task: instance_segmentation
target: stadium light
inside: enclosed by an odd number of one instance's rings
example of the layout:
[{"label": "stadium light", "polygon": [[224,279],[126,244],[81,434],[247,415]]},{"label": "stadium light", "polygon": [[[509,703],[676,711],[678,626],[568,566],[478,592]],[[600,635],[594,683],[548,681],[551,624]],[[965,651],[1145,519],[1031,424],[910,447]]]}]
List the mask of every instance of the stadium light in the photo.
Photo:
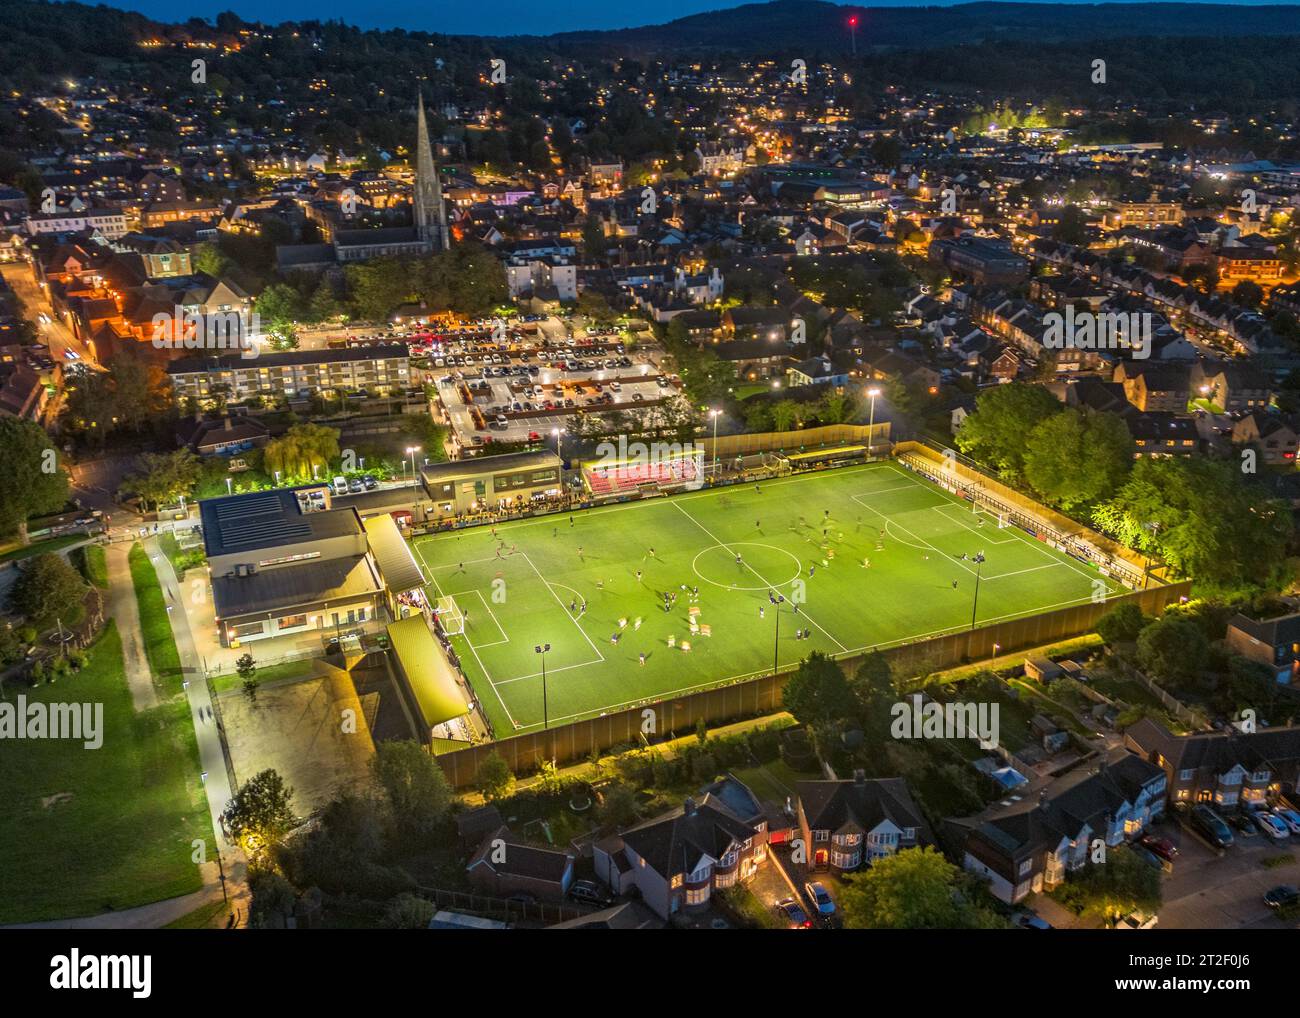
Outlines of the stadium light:
[{"label": "stadium light", "polygon": [[544,724],[544,730],[548,729],[549,719],[548,715],[547,692],[545,662],[545,654],[552,649],[549,643],[539,644],[535,646],[535,653],[541,656],[541,671],[543,690]]},{"label": "stadium light", "polygon": [[984,553],[982,551],[975,554],[971,559],[977,566],[976,579],[972,614],[971,631],[975,629],[979,588],[982,569],[982,565],[985,560]]},{"label": "stadium light", "polygon": [[871,387],[867,391],[870,401],[869,429],[868,438],[868,459],[871,459],[873,447],[875,402],[878,395],[882,392],[878,387]]},{"label": "stadium light", "polygon": [[771,604],[776,607],[775,618],[774,657],[774,663],[773,674],[776,675],[779,669],[779,635],[780,605],[785,602],[785,598],[782,594],[769,590],[768,597]]}]

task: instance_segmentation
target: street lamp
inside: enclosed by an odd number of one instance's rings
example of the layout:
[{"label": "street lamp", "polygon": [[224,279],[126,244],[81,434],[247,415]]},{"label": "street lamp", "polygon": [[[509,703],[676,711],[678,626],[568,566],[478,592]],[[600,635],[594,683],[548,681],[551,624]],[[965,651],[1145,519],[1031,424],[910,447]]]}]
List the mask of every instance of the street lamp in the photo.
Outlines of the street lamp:
[{"label": "street lamp", "polygon": [[880,394],[881,390],[877,387],[873,387],[866,390],[870,400],[868,444],[868,459],[871,460],[874,444],[874,418],[876,397]]},{"label": "street lamp", "polygon": [[779,669],[779,629],[780,605],[784,603],[785,599],[783,595],[769,590],[769,602],[776,608],[775,617],[774,660],[773,674],[776,675]]},{"label": "street lamp", "polygon": [[[406,448],[405,452],[411,458],[412,482],[413,486],[416,482],[415,459],[415,453],[420,451],[421,447],[417,446],[411,446]],[[405,459],[402,463],[405,469]]]},{"label": "street lamp", "polygon": [[971,631],[975,629],[979,588],[982,569],[982,565],[985,560],[984,554],[982,551],[972,556],[972,560],[977,566],[976,579],[972,614]]},{"label": "street lamp", "polygon": [[718,469],[717,430],[718,417],[721,415],[722,411],[718,409],[711,409],[708,414],[712,418],[713,428],[713,445],[714,475],[716,480]]},{"label": "street lamp", "polygon": [[556,441],[557,456],[561,459],[561,466],[563,461],[562,450],[562,434],[559,428],[553,428],[551,431],[552,437],[554,437]]},{"label": "street lamp", "polygon": [[233,483],[231,478],[227,477],[226,482],[228,490],[228,495],[233,494]]},{"label": "street lamp", "polygon": [[551,650],[551,646],[548,642],[544,644],[539,644],[535,646],[535,653],[541,656],[541,671],[543,690],[544,726],[545,731],[549,726],[546,676],[545,663],[545,654]]}]

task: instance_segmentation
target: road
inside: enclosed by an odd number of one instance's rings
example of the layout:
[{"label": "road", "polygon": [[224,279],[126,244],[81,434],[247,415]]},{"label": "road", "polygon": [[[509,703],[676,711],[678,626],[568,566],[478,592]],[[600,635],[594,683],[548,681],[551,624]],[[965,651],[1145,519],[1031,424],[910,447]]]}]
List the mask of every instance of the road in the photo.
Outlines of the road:
[{"label": "road", "polygon": [[[48,346],[52,357],[56,362],[67,363],[73,359],[68,357],[67,351],[71,350],[76,358],[93,365],[94,361],[90,350],[76,338],[64,322],[54,316],[52,307],[45,293],[34,279],[31,267],[27,262],[13,262],[0,265],[0,273],[23,305],[24,315],[36,325],[42,342]],[[41,323],[37,316],[43,312],[49,319],[49,323]]]}]

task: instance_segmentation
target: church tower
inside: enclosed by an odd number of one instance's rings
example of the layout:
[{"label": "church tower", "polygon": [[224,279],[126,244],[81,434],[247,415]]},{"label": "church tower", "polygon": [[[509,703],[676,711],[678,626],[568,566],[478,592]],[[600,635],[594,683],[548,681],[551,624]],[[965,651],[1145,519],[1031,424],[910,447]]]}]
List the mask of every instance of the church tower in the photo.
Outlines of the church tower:
[{"label": "church tower", "polygon": [[432,153],[422,93],[418,96],[417,116],[416,171],[414,195],[414,222],[418,237],[434,250],[446,250],[450,246],[445,207],[440,180]]}]

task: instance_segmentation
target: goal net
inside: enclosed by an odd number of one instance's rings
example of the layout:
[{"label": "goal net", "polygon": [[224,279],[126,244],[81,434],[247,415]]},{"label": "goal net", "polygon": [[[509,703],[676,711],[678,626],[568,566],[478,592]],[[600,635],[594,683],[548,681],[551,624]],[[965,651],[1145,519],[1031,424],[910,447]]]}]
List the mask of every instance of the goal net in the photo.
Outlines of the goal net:
[{"label": "goal net", "polygon": [[435,616],[443,630],[449,636],[464,635],[464,618],[454,598],[446,596],[437,598],[434,607]]}]

